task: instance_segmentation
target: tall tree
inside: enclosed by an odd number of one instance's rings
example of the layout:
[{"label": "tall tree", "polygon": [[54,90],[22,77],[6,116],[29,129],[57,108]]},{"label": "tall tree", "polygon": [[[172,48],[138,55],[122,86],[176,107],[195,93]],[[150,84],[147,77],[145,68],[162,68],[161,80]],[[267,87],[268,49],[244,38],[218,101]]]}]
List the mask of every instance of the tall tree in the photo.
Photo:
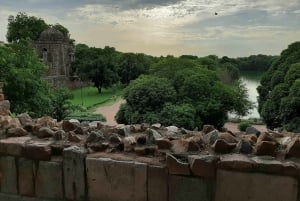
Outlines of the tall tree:
[{"label": "tall tree", "polygon": [[50,26],[42,19],[34,16],[29,16],[25,13],[19,12],[15,17],[13,16],[9,16],[8,21],[8,28],[6,37],[8,42],[14,42],[26,39],[37,40],[42,32]]},{"label": "tall tree", "polygon": [[261,85],[258,87],[259,97],[258,101],[259,105],[259,111],[264,120],[269,128],[283,127],[290,131],[300,132],[300,117],[300,102],[299,95],[300,87],[299,89],[300,69],[300,42],[295,42],[290,45],[286,50],[282,51],[280,57],[275,60],[272,65],[269,69],[263,76],[261,81]]},{"label": "tall tree", "polygon": [[94,85],[98,90],[100,94],[103,87],[109,87],[118,82],[119,79],[117,71],[117,63],[119,55],[114,48],[108,47],[103,48],[105,49],[97,48],[91,48],[87,46],[79,43],[76,47],[75,54],[76,59],[74,63],[74,67],[77,73],[78,73],[82,80],[91,80],[94,84]]}]

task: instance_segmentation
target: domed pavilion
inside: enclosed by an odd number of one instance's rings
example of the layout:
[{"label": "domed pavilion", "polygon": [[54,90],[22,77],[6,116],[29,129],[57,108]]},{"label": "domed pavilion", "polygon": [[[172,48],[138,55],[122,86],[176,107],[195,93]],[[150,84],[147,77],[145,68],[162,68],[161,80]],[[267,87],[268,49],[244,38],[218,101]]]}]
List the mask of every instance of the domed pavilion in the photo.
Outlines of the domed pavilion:
[{"label": "domed pavilion", "polygon": [[37,54],[48,67],[48,71],[47,76],[44,78],[55,87],[65,87],[69,81],[71,70],[71,63],[74,58],[74,45],[70,41],[70,37],[66,36],[61,32],[51,27],[46,30],[42,32],[38,40],[33,43],[37,51]]}]

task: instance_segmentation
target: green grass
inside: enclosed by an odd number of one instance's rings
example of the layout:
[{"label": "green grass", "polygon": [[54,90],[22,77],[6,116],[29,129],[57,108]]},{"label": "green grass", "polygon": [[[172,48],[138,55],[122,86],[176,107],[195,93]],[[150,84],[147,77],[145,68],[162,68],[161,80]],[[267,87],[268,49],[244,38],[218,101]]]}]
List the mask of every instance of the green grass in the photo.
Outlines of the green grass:
[{"label": "green grass", "polygon": [[67,120],[72,119],[76,119],[80,121],[101,121],[105,122],[106,120],[104,116],[100,114],[94,114],[90,112],[86,112],[76,111],[66,117],[65,119]]},{"label": "green grass", "polygon": [[97,106],[102,106],[108,105],[114,102],[114,96],[118,99],[120,99],[123,93],[123,87],[119,86],[115,86],[107,89],[103,89],[101,94],[99,94],[97,88],[93,87],[87,87],[80,89],[79,89],[72,91],[74,97],[71,101],[72,104],[77,106],[81,106],[88,109],[92,109]]},{"label": "green grass", "polygon": [[81,89],[73,90],[72,92],[74,97],[71,101],[72,105],[78,106],[78,109],[74,111],[64,119],[76,119],[80,121],[106,121],[105,117],[103,115],[99,114],[93,114],[95,108],[101,106],[105,106],[113,104],[117,100],[122,98],[124,88],[120,86],[115,86],[108,89],[102,89],[102,93],[100,95],[98,92],[97,88],[93,87],[85,87]]}]

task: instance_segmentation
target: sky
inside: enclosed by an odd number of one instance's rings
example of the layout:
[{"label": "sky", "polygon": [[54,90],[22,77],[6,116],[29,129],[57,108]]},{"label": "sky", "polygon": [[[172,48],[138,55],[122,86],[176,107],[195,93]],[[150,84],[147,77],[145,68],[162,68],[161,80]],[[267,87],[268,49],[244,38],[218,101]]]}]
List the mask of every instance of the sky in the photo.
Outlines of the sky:
[{"label": "sky", "polygon": [[58,23],[68,28],[76,43],[83,43],[95,47],[111,46],[122,52],[138,52],[158,56],[172,55],[177,56],[185,54],[201,56],[211,55],[235,57],[247,56],[257,54],[277,55],[291,43],[300,40],[300,0],[0,0],[0,41],[5,41],[8,15],[15,15],[20,11],[43,19],[50,24]]}]

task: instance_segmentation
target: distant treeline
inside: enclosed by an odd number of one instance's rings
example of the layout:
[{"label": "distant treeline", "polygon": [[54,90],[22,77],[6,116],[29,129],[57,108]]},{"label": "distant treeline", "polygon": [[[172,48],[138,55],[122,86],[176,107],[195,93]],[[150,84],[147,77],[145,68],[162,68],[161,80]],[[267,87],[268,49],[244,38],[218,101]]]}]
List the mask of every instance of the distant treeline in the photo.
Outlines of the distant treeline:
[{"label": "distant treeline", "polygon": [[212,65],[218,66],[216,65],[221,64],[227,63],[232,65],[239,69],[239,71],[256,71],[263,72],[267,71],[272,64],[279,56],[274,56],[258,54],[259,55],[252,55],[248,57],[230,58],[226,56],[219,58],[217,56],[213,55],[208,56],[204,57],[199,57],[192,55],[184,55],[180,56],[180,58],[184,58],[196,60],[199,60],[201,64],[207,65],[211,66]]}]

